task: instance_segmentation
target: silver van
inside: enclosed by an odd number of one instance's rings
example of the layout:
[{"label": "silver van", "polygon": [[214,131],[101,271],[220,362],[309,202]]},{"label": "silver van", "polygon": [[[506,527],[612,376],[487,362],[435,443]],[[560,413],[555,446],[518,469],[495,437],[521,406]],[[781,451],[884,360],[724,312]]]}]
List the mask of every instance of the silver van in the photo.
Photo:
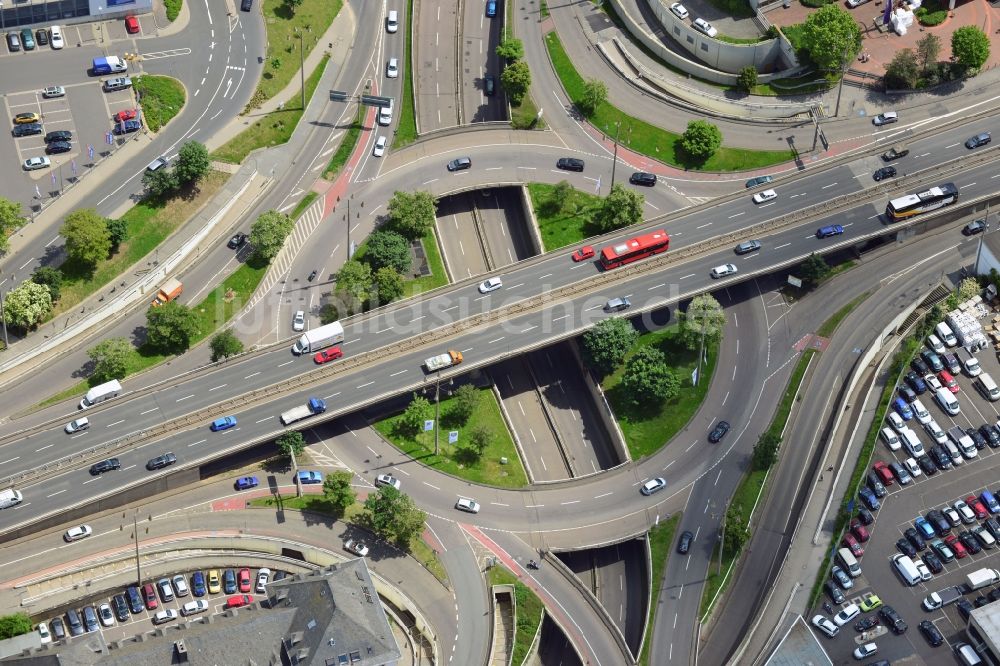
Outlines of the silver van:
[{"label": "silver van", "polygon": [[990,401],[997,401],[1000,397],[1000,389],[992,379],[988,373],[981,373],[977,378],[975,382],[976,387],[985,398]]},{"label": "silver van", "polygon": [[861,568],[857,560],[848,548],[840,548],[837,553],[837,557],[841,564],[847,571],[849,575],[853,578],[861,576],[862,572]]}]

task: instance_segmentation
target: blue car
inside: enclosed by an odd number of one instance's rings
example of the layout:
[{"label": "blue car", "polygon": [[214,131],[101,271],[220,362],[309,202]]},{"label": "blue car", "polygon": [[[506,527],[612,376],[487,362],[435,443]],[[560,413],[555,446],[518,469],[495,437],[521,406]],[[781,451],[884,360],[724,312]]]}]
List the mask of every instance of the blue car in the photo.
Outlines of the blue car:
[{"label": "blue car", "polygon": [[936,537],[936,530],[923,516],[919,516],[915,519],[914,523],[921,536],[926,540],[930,540]]},{"label": "blue car", "polygon": [[859,495],[869,510],[874,511],[880,509],[880,503],[874,492],[866,486],[862,486],[859,491]]},{"label": "blue car", "polygon": [[487,0],[486,9],[486,17],[492,18],[496,17],[497,13],[497,0]]},{"label": "blue car", "polygon": [[259,479],[255,476],[240,477],[235,483],[236,490],[244,490],[256,487],[259,485]]},{"label": "blue car", "polygon": [[192,575],[191,584],[191,589],[194,596],[199,597],[204,596],[207,592],[205,577],[202,571],[197,571]]},{"label": "blue car", "polygon": [[126,134],[135,132],[140,130],[142,127],[141,121],[135,119],[127,120],[115,126],[114,131],[117,134]]},{"label": "blue car", "polygon": [[214,420],[209,428],[214,432],[223,431],[234,427],[237,425],[237,421],[236,417],[229,416]]},{"label": "blue car", "polygon": [[224,594],[235,594],[237,590],[237,582],[235,572],[231,569],[225,569],[223,576],[223,588]]},{"label": "blue car", "polygon": [[985,490],[981,493],[980,498],[990,513],[993,514],[1000,512],[1000,504],[990,490]]},{"label": "blue car", "polygon": [[845,229],[840,225],[828,225],[818,229],[816,233],[816,237],[822,239],[831,236],[843,234]]},{"label": "blue car", "polygon": [[906,422],[913,418],[913,413],[911,408],[903,398],[898,397],[893,400],[893,406],[896,411]]},{"label": "blue car", "polygon": [[318,484],[323,482],[323,474],[317,471],[304,470],[298,472],[298,479],[300,484]]}]

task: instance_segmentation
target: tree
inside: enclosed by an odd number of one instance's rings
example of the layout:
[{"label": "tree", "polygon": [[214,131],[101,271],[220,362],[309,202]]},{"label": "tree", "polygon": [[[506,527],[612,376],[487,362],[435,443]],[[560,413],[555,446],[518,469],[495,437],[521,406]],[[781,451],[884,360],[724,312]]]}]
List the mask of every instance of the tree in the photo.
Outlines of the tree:
[{"label": "tree", "polygon": [[383,305],[398,299],[404,294],[405,289],[403,276],[390,267],[384,267],[377,270],[373,277],[373,281],[375,293],[378,299],[378,304]]},{"label": "tree", "polygon": [[687,347],[692,350],[700,349],[703,341],[711,343],[720,338],[726,322],[726,315],[718,301],[710,294],[705,293],[694,297],[681,318],[681,332],[682,340]]},{"label": "tree", "polygon": [[387,206],[387,211],[390,227],[398,233],[412,241],[422,237],[433,228],[436,216],[436,199],[428,192],[411,192],[395,191]]},{"label": "tree", "polygon": [[722,144],[722,134],[718,127],[704,120],[696,120],[689,123],[681,138],[681,147],[688,156],[700,161],[704,161],[711,157]]},{"label": "tree", "polygon": [[607,100],[608,94],[608,90],[606,84],[599,79],[591,78],[585,82],[580,102],[582,107],[581,109],[585,115],[591,115]]},{"label": "tree", "polygon": [[926,70],[932,65],[936,63],[941,50],[941,39],[936,35],[931,33],[927,33],[916,45],[916,54],[922,70]]},{"label": "tree", "polygon": [[603,198],[594,214],[593,223],[600,233],[605,233],[641,222],[644,203],[644,196],[619,184],[614,184],[607,196]]},{"label": "tree", "polygon": [[177,188],[179,184],[178,179],[174,170],[167,168],[161,168],[154,171],[145,171],[142,178],[142,181],[148,192],[153,198],[160,199],[164,199],[173,193]]},{"label": "tree", "polygon": [[210,160],[207,148],[202,144],[196,141],[188,141],[179,149],[175,170],[177,179],[180,185],[197,182],[201,178],[210,170]]},{"label": "tree", "polygon": [[409,271],[411,264],[410,246],[408,240],[397,232],[390,230],[378,230],[371,234],[365,244],[366,251],[363,259],[375,270],[387,266],[392,268],[398,273],[405,273]]},{"label": "tree", "polygon": [[326,476],[323,485],[323,491],[324,499],[333,506],[336,512],[341,514],[356,501],[356,493],[351,485],[353,478],[353,474],[347,471],[339,470]]},{"label": "tree", "polygon": [[239,354],[244,351],[244,346],[241,340],[233,333],[231,329],[225,329],[212,337],[210,344],[212,362],[217,362]]},{"label": "tree", "polygon": [[521,60],[524,56],[524,48],[521,40],[513,37],[507,37],[495,49],[497,55],[510,61]]},{"label": "tree", "polygon": [[372,286],[372,271],[369,265],[352,259],[346,262],[336,274],[336,295],[347,312],[352,312],[360,311],[368,301]]},{"label": "tree", "polygon": [[121,244],[127,239],[128,233],[128,229],[127,222],[122,219],[117,219],[109,218],[105,220],[111,243],[111,252],[116,252]]},{"label": "tree", "polygon": [[190,347],[191,339],[198,333],[198,321],[192,311],[186,306],[180,304],[176,301],[171,301],[157,307],[150,307],[147,313],[147,344],[153,349],[168,353],[177,353],[185,351]]},{"label": "tree", "polygon": [[41,266],[33,272],[30,279],[34,283],[48,287],[53,302],[58,301],[61,294],[61,287],[63,280],[63,275],[59,270],[46,266]]},{"label": "tree", "polygon": [[609,374],[622,362],[634,343],[638,340],[639,334],[629,319],[614,317],[602,320],[583,334],[582,339],[582,348],[584,360],[588,367],[595,369],[598,373],[605,375]]},{"label": "tree", "polygon": [[812,253],[799,265],[799,274],[804,281],[811,285],[816,285],[831,272],[831,268],[822,256]]},{"label": "tree", "polygon": [[488,427],[483,424],[478,424],[472,428],[469,437],[470,448],[477,453],[477,457],[481,457],[492,441],[493,437],[492,431]]},{"label": "tree", "polygon": [[133,347],[127,339],[122,337],[104,339],[86,353],[94,362],[93,377],[101,383],[114,379],[122,379],[127,375],[128,363],[133,353]]},{"label": "tree", "polygon": [[967,277],[962,280],[959,285],[957,291],[958,299],[961,303],[968,300],[979,294],[981,290],[978,280],[974,277]]},{"label": "tree", "polygon": [[105,219],[98,214],[95,209],[81,209],[68,214],[60,231],[65,240],[65,246],[68,259],[83,266],[93,268],[100,261],[105,259],[109,256],[111,245],[111,239]]},{"label": "tree", "polygon": [[917,57],[911,49],[905,48],[896,52],[891,62],[886,66],[885,81],[887,87],[894,89],[912,89],[916,87],[920,74],[920,68]]},{"label": "tree", "polygon": [[739,89],[747,93],[751,92],[758,83],[758,73],[756,67],[749,65],[740,70],[737,82],[737,85]]},{"label": "tree", "polygon": [[285,240],[294,228],[294,222],[290,216],[271,209],[259,215],[251,227],[249,241],[252,245],[255,257],[269,263],[278,253],[282,247]]},{"label": "tree", "polygon": [[951,50],[958,63],[968,68],[979,70],[989,59],[990,51],[990,45],[989,38],[979,27],[972,25],[957,28],[952,34],[951,43]]},{"label": "tree", "polygon": [[480,399],[480,394],[478,389],[472,384],[463,384],[454,392],[449,403],[449,407],[442,420],[446,420],[449,426],[463,426],[468,422],[479,403]]},{"label": "tree", "polygon": [[5,640],[17,636],[29,633],[33,627],[29,616],[23,612],[19,612],[13,614],[0,616],[0,640]]},{"label": "tree", "polygon": [[723,554],[732,557],[741,552],[748,538],[745,522],[740,506],[734,504],[729,507],[726,512],[724,534],[723,533],[724,542]]},{"label": "tree", "polygon": [[802,35],[804,47],[815,65],[821,70],[839,70],[852,60],[861,49],[861,29],[850,13],[835,4],[830,4],[822,7],[808,16],[803,26]]},{"label": "tree", "polygon": [[281,454],[288,457],[301,455],[304,450],[306,443],[302,434],[298,430],[285,433],[277,438],[275,442]]},{"label": "tree", "polygon": [[516,106],[520,104],[527,92],[531,82],[531,74],[527,63],[522,60],[518,60],[505,67],[500,78],[503,86],[509,97],[512,104]]},{"label": "tree", "polygon": [[365,502],[361,520],[365,525],[381,538],[392,542],[403,550],[409,550],[409,543],[412,538],[419,536],[423,530],[426,514],[417,508],[410,497],[391,486],[381,486],[378,491],[369,495]]},{"label": "tree", "polygon": [[6,321],[6,325],[27,331],[43,321],[50,313],[52,309],[52,297],[47,286],[34,283],[32,280],[26,280],[5,295],[4,314]]},{"label": "tree", "polygon": [[414,394],[411,402],[397,421],[394,427],[396,434],[409,438],[415,437],[419,432],[423,431],[424,426],[424,422],[432,416],[433,410],[429,401],[424,397]]},{"label": "tree", "polygon": [[765,471],[774,465],[778,458],[778,453],[781,442],[781,438],[779,434],[774,433],[769,430],[764,432],[759,436],[757,444],[753,447],[752,462],[752,466],[755,471]]},{"label": "tree", "polygon": [[284,0],[284,4],[288,7],[290,11],[294,14],[297,8],[303,4],[303,0]]},{"label": "tree", "polygon": [[0,197],[0,255],[3,255],[9,249],[9,234],[15,229],[23,224],[22,209],[21,203]]},{"label": "tree", "polygon": [[664,353],[655,347],[646,346],[642,348],[627,361],[621,384],[626,395],[633,404],[639,406],[654,406],[673,398],[679,393],[680,381],[667,365]]}]

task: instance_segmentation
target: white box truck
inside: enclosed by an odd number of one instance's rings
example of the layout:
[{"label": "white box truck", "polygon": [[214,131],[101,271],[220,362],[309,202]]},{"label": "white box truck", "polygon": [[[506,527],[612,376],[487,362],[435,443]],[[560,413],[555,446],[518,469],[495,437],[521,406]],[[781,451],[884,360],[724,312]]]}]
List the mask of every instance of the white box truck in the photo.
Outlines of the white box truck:
[{"label": "white box truck", "polygon": [[986,586],[992,585],[1000,582],[1000,571],[993,569],[983,568],[968,574],[966,580],[966,584],[969,591],[974,591]]},{"label": "white box truck", "polygon": [[117,380],[111,380],[111,381],[101,384],[89,390],[79,404],[79,409],[87,409],[101,402],[118,396],[123,388]]},{"label": "white box truck", "polygon": [[948,605],[957,601],[963,597],[964,592],[960,586],[952,586],[936,592],[932,592],[923,600],[922,605],[926,611],[933,611]]},{"label": "white box truck", "polygon": [[19,491],[12,489],[6,489],[0,492],[0,509],[3,509],[18,505],[23,501],[23,496]]},{"label": "white box truck", "polygon": [[433,372],[459,364],[463,361],[463,356],[461,352],[453,350],[449,350],[448,352],[426,359],[424,364],[428,372]]},{"label": "white box truck", "polygon": [[293,346],[292,351],[296,354],[301,354],[313,352],[320,350],[335,344],[343,342],[344,338],[344,330],[342,326],[339,322],[334,322],[306,331]]},{"label": "white box truck", "polygon": [[306,404],[298,406],[281,414],[280,419],[285,426],[297,421],[326,411],[326,404],[324,400],[317,398],[310,398]]}]

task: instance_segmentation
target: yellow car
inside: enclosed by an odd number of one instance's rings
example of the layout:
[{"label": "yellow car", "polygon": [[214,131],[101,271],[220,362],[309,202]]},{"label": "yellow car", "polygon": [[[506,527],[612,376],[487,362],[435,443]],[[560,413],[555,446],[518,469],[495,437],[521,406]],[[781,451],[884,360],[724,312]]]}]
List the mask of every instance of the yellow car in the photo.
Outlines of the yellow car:
[{"label": "yellow car", "polygon": [[218,570],[208,570],[207,579],[208,590],[210,594],[218,594],[221,590],[220,574]]},{"label": "yellow car", "polygon": [[28,112],[17,114],[13,119],[15,124],[36,123],[40,121],[40,117],[38,113],[32,112]]},{"label": "yellow car", "polygon": [[862,612],[868,612],[876,609],[884,605],[878,596],[870,593],[863,600],[860,605]]}]

